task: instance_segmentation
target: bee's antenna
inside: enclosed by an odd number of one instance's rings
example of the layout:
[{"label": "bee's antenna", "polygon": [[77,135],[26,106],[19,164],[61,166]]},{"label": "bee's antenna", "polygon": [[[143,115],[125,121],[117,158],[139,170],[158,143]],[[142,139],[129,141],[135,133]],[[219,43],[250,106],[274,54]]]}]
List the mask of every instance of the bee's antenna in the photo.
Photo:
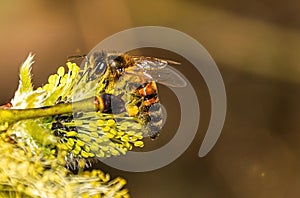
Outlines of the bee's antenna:
[{"label": "bee's antenna", "polygon": [[181,65],[181,63],[176,61],[170,60],[165,60],[170,64],[177,65]]},{"label": "bee's antenna", "polygon": [[81,55],[72,55],[67,57],[67,61],[74,61],[74,60],[86,58],[88,56],[85,54]]}]

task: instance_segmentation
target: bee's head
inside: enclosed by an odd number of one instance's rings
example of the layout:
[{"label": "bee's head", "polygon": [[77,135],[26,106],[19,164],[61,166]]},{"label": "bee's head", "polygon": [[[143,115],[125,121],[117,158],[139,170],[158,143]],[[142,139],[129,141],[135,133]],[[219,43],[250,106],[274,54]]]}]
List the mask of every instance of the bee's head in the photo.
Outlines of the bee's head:
[{"label": "bee's head", "polygon": [[109,55],[107,58],[107,62],[110,67],[112,72],[118,76],[118,77],[121,76],[124,71],[126,67],[126,61],[124,57],[120,55]]}]

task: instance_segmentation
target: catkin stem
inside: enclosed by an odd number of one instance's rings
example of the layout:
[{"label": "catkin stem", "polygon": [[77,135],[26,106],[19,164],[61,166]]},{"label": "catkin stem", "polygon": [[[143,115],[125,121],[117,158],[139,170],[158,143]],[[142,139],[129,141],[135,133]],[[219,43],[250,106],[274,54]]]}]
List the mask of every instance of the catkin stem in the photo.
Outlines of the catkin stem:
[{"label": "catkin stem", "polygon": [[72,103],[57,104],[53,106],[42,107],[40,108],[18,109],[0,109],[0,122],[5,123],[3,122],[13,123],[21,120],[38,118],[43,117],[52,116],[62,114],[66,114],[75,112],[79,111],[84,112],[95,111],[97,110],[94,104],[94,98],[89,98],[87,99]]}]

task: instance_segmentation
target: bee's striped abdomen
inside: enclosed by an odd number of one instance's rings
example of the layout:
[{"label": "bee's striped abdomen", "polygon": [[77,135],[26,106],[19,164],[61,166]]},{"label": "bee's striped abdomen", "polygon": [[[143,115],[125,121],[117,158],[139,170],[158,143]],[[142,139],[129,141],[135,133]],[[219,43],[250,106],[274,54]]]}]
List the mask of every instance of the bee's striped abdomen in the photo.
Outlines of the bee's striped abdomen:
[{"label": "bee's striped abdomen", "polygon": [[145,83],[144,84],[137,88],[137,94],[141,96],[143,100],[142,99],[140,110],[140,117],[145,120],[148,130],[148,134],[151,138],[155,138],[159,135],[159,131],[161,130],[163,122],[163,117],[161,108],[158,97],[156,83],[153,81]]}]

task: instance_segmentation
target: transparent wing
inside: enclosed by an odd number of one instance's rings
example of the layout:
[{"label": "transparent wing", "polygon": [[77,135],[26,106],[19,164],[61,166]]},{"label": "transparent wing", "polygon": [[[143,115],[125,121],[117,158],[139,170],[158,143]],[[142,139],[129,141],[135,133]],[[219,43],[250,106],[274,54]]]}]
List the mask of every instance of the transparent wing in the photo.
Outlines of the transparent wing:
[{"label": "transparent wing", "polygon": [[144,76],[145,77],[149,80],[155,81],[158,83],[173,87],[185,87],[187,84],[183,77],[179,74],[181,73],[177,71],[172,67],[171,68],[170,64],[176,65],[180,65],[180,63],[171,60],[161,59],[153,57],[135,56],[133,58],[136,62],[137,66],[135,69],[135,71],[143,72]]},{"label": "transparent wing", "polygon": [[145,70],[144,72],[145,76],[147,76],[152,80],[164,85],[172,87],[185,87],[187,84],[183,77],[179,74],[180,73],[173,68],[169,66],[168,66],[158,70]]},{"label": "transparent wing", "polygon": [[161,59],[153,57],[137,56],[133,56],[133,58],[136,62],[138,67],[145,70],[151,70],[160,69],[164,68],[168,66],[168,64],[173,64],[178,65],[181,63],[177,63],[179,62],[169,60]]},{"label": "transparent wing", "polygon": [[93,54],[83,57],[85,58],[82,63],[81,66],[82,71],[77,81],[77,84],[74,89],[75,89],[73,96],[73,101],[76,101],[95,96],[96,94],[97,86],[107,68],[107,65],[105,61],[106,56],[106,52],[94,52]]}]

